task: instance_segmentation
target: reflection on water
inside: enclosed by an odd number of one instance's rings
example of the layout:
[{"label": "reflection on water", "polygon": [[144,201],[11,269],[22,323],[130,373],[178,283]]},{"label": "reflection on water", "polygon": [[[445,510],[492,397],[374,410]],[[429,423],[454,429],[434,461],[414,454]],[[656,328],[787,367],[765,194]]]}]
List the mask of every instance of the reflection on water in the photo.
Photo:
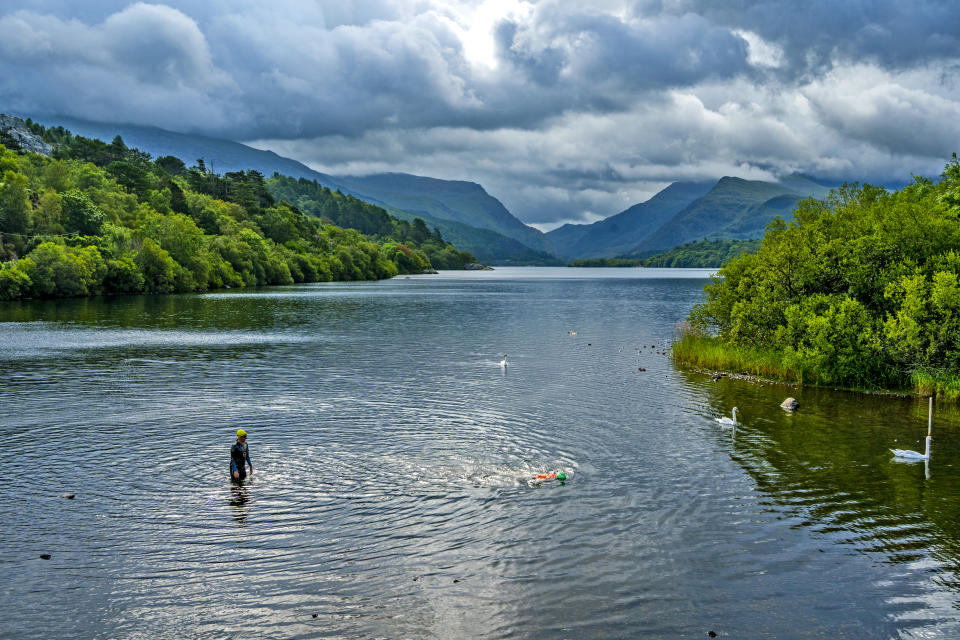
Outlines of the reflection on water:
[{"label": "reflection on water", "polygon": [[248,514],[249,508],[247,504],[250,500],[250,488],[248,483],[241,481],[232,483],[231,489],[230,504],[234,509],[233,519],[239,524],[244,524]]},{"label": "reflection on water", "polygon": [[[926,401],[763,385],[675,370],[665,354],[675,326],[700,296],[703,279],[655,277],[643,269],[596,273],[551,269],[445,274],[373,283],[312,285],[214,294],[21,303],[0,307],[0,432],[6,456],[0,468],[0,563],[4,637],[464,637],[689,638],[714,630],[723,637],[956,637],[958,630],[960,416],[956,408],[936,406],[932,460],[927,465],[894,463],[889,448],[916,448],[926,433]],[[234,431],[246,428],[257,480],[234,486],[226,473]],[[737,429],[723,429],[715,422],[738,406]],[[788,394],[802,403],[793,415],[778,408]],[[566,482],[536,480],[559,469],[568,474]]]}]

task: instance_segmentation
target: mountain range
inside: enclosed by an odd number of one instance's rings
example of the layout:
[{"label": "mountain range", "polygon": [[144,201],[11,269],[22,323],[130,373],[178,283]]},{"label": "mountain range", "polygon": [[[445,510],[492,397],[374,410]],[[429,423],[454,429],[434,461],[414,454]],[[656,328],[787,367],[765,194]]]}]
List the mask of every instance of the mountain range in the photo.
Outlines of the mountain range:
[{"label": "mountain range", "polygon": [[595,223],[579,225],[568,224],[546,233],[524,224],[478,183],[437,179],[401,173],[387,173],[364,176],[338,176],[321,173],[293,159],[233,141],[198,135],[177,133],[153,127],[93,122],[63,117],[35,118],[46,126],[63,126],[77,135],[109,141],[119,134],[128,146],[138,148],[154,156],[173,155],[190,165],[202,158],[207,168],[218,173],[254,169],[268,177],[274,173],[306,179],[380,206],[401,219],[422,218],[430,228],[437,227],[447,240],[475,255],[482,262],[496,264],[559,264],[573,259],[622,256],[647,256],[699,239],[744,239],[761,237],[765,227],[776,215],[788,220],[798,201],[809,196],[824,197],[830,188],[796,173],[775,183],[730,177],[700,182],[674,182],[648,200]]}]

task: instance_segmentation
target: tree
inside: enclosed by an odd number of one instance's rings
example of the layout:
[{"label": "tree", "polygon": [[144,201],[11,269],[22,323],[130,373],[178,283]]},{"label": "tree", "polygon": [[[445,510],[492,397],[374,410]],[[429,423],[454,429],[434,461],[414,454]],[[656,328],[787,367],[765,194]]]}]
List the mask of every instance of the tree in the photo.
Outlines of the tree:
[{"label": "tree", "polygon": [[14,300],[18,298],[25,292],[29,291],[31,283],[29,276],[23,272],[18,263],[9,262],[0,264],[0,301],[7,300]]},{"label": "tree", "polygon": [[168,155],[159,157],[154,161],[157,167],[172,176],[181,176],[185,174],[187,169],[185,163],[177,157]]},{"label": "tree", "polygon": [[34,213],[34,228],[37,234],[48,234],[55,235],[62,234],[65,230],[62,224],[62,197],[52,188],[48,188],[40,198],[38,208]]},{"label": "tree", "polygon": [[144,279],[144,291],[150,293],[168,293],[174,290],[177,263],[170,256],[156,241],[148,237],[143,240],[142,247],[136,256],[135,261]]},{"label": "tree", "polygon": [[31,205],[29,199],[29,181],[23,174],[8,170],[3,173],[0,183],[0,231],[12,233],[28,233],[31,227]]},{"label": "tree", "polygon": [[30,278],[30,294],[39,297],[62,297],[81,296],[98,292],[106,271],[106,266],[100,253],[96,247],[90,246],[80,248],[68,247],[50,242],[44,242],[39,245],[16,265]]},{"label": "tree", "polygon": [[99,235],[106,218],[105,214],[91,202],[90,198],[84,193],[75,189],[62,195],[63,224],[67,231],[79,233],[83,235]]}]

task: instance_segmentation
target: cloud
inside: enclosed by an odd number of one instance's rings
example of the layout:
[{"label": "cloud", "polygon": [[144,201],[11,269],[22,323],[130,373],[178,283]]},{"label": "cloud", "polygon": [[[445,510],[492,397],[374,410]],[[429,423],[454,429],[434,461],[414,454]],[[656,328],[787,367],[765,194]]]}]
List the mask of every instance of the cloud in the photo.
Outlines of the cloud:
[{"label": "cloud", "polygon": [[3,97],[16,109],[23,111],[55,112],[95,119],[118,119],[170,126],[200,110],[207,119],[222,122],[226,116],[225,104],[219,102],[236,91],[229,75],[214,65],[208,44],[195,22],[185,14],[165,6],[137,3],[109,16],[104,22],[96,25],[23,11],[0,17],[0,32],[11,35],[0,40],[0,60],[9,71],[4,82]]},{"label": "cloud", "polygon": [[763,180],[797,170],[831,179],[904,180],[910,173],[937,174],[960,136],[959,11],[951,2],[787,2],[717,3],[710,0],[540,0],[278,0],[268,6],[254,0],[168,1],[162,4],[36,0],[0,15],[0,108],[31,114],[58,113],[82,118],[153,125],[256,142],[333,174],[397,171],[479,182],[523,220],[542,225],[614,214],[646,198],[671,181],[735,175]]},{"label": "cloud", "polygon": [[960,40],[960,12],[953,0],[917,0],[908,2],[901,0],[812,0],[805,2],[790,0],[763,0],[747,3],[719,3],[712,0],[680,0],[662,3],[662,10],[674,14],[692,12],[719,26],[750,31],[781,48],[790,67],[796,71],[806,73],[822,67],[831,67],[837,60],[867,62],[890,69],[956,57]]}]

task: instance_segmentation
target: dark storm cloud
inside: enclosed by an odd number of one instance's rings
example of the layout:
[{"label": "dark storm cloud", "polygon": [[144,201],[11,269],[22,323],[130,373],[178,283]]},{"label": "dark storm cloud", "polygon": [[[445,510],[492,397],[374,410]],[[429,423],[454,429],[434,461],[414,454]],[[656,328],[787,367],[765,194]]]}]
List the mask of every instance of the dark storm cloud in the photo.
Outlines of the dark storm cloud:
[{"label": "dark storm cloud", "polygon": [[[398,126],[533,126],[570,109],[620,110],[634,102],[638,93],[691,84],[709,77],[727,77],[746,70],[746,44],[741,38],[696,16],[665,16],[634,26],[607,15],[550,6],[523,23],[504,20],[495,33],[502,65],[494,72],[479,73],[465,58],[462,43],[444,10],[403,11],[393,4],[367,2],[342,8],[342,3],[299,4],[295,7],[249,5],[200,7],[135,4],[108,14],[99,22],[90,21],[79,8],[64,16],[25,10],[3,16],[1,26],[15,37],[0,47],[1,58],[15,70],[8,84],[21,99],[20,110],[66,107],[42,76],[67,84],[73,115],[90,117],[103,111],[98,95],[117,92],[131,103],[127,119],[155,118],[157,113],[137,107],[138,97],[155,93],[167,108],[176,104],[183,120],[180,128],[201,129],[243,137],[320,135]],[[104,16],[104,4],[90,9],[94,16]],[[105,79],[95,72],[97,68],[115,76]],[[122,107],[122,100],[115,100],[110,108]]]},{"label": "dark storm cloud", "polygon": [[676,3],[657,3],[651,6],[640,3],[636,9],[640,12],[650,9],[678,14],[696,13],[714,24],[755,32],[766,40],[778,43],[783,48],[791,68],[800,71],[810,71],[821,66],[828,66],[838,58],[854,60],[872,59],[885,66],[897,68],[944,58],[956,58],[960,41],[960,13],[956,0],[811,0],[803,3],[792,0],[729,1],[723,0],[682,0]]},{"label": "dark storm cloud", "polygon": [[538,0],[276,0],[268,4],[253,0],[168,1],[158,4],[101,1],[25,0],[0,6],[0,110],[135,123],[256,141],[332,173],[400,171],[480,182],[522,219],[543,224],[568,219],[590,220],[615,213],[645,198],[670,181],[734,175],[767,179],[796,170],[828,177],[864,179],[936,173],[960,138],[960,41],[960,9],[952,2],[825,2],[673,0]]},{"label": "dark storm cloud", "polygon": [[[689,85],[709,77],[727,77],[748,70],[746,41],[724,28],[718,28],[697,15],[663,16],[635,24],[628,24],[618,17],[590,12],[576,12],[567,14],[543,15],[542,22],[531,24],[524,32],[515,24],[505,24],[499,32],[503,57],[519,67],[533,70],[528,75],[533,80],[546,79],[557,82],[563,71],[571,84],[599,87],[620,86],[628,90],[643,90]],[[549,47],[542,47],[542,41],[552,43]],[[539,50],[539,55],[530,54]]]}]

